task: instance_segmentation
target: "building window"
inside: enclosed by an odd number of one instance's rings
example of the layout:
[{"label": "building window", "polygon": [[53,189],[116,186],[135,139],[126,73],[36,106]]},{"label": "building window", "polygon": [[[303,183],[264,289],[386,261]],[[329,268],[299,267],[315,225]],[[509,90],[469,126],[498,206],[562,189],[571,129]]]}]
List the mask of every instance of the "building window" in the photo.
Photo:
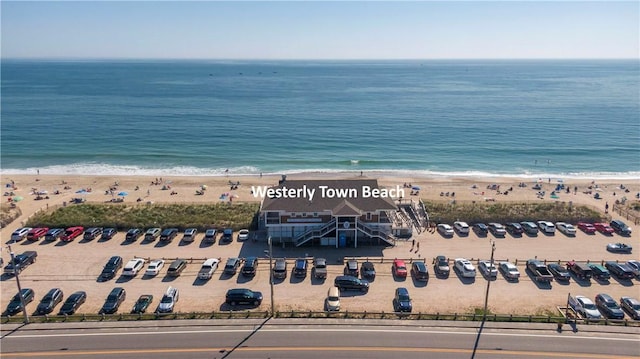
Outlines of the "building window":
[{"label": "building window", "polygon": [[366,217],[367,220],[371,220],[372,218],[372,214],[371,212],[367,212]]},{"label": "building window", "polygon": [[291,217],[296,217],[297,214],[294,212],[292,212],[291,215]]},{"label": "building window", "polygon": [[302,215],[302,217],[307,217],[307,213],[305,212],[303,212]]},{"label": "building window", "polygon": [[313,217],[318,217],[318,213],[316,212],[314,212],[313,215]]}]

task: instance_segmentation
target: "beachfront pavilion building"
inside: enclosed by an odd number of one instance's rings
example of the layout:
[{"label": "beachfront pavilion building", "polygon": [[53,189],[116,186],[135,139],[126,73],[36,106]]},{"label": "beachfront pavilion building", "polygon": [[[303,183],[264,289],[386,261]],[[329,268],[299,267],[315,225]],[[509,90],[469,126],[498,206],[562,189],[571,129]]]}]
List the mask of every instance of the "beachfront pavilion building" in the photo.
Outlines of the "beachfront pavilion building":
[{"label": "beachfront pavilion building", "polygon": [[[287,180],[284,175],[278,185],[270,188],[275,193],[280,190],[287,191],[287,196],[271,196],[265,195],[261,203],[258,222],[261,229],[265,230],[275,243],[299,246],[304,245],[344,247],[357,247],[362,244],[379,245],[394,245],[398,231],[404,230],[393,223],[398,207],[395,202],[401,200],[391,196],[403,195],[403,191],[380,189],[376,179],[308,180]],[[387,196],[372,196],[373,190],[379,190]]]}]

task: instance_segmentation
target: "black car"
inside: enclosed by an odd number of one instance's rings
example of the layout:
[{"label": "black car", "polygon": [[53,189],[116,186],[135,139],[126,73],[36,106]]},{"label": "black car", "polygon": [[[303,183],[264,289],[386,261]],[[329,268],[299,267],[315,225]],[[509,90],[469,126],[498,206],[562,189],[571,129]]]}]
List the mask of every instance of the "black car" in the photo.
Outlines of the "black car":
[{"label": "black car", "polygon": [[187,263],[188,262],[184,259],[175,259],[170,265],[167,271],[167,275],[170,276],[175,277],[179,276],[186,267]]},{"label": "black car", "polygon": [[34,291],[29,288],[23,288],[18,294],[17,292],[8,304],[6,311],[7,315],[14,315],[22,310],[22,304],[21,297],[24,301],[25,307],[29,303],[34,300]]},{"label": "black car", "polygon": [[257,291],[253,291],[249,289],[241,288],[237,288],[228,290],[226,294],[225,301],[228,305],[234,306],[242,304],[248,305],[259,306],[261,303],[263,298],[262,293]]},{"label": "black car", "polygon": [[424,262],[417,261],[412,263],[411,273],[414,279],[418,281],[424,281],[424,282],[428,281],[429,277],[428,269],[427,268]]},{"label": "black car", "polygon": [[375,267],[373,263],[369,261],[366,261],[362,263],[360,272],[363,278],[366,278],[371,280],[375,279],[376,274]]},{"label": "black car", "polygon": [[348,275],[356,277],[360,276],[359,275],[359,271],[358,264],[357,260],[353,259],[349,259],[351,260],[347,260],[347,261],[344,268],[344,275]]},{"label": "black car", "polygon": [[247,257],[241,270],[242,275],[246,276],[251,277],[255,276],[257,272],[258,261],[258,257]]},{"label": "black car", "polygon": [[605,263],[605,267],[609,272],[615,276],[620,279],[633,279],[634,275],[633,271],[627,264],[614,262],[613,261],[609,261]]},{"label": "black car", "polygon": [[61,289],[57,288],[53,288],[43,297],[36,310],[36,314],[43,315],[51,313],[55,307],[63,300],[63,293]]},{"label": "black car", "polygon": [[117,229],[115,228],[105,228],[102,233],[101,238],[101,240],[108,240],[113,238],[117,233]]},{"label": "black car", "polygon": [[307,273],[307,263],[306,259],[302,258],[297,258],[294,264],[293,273],[294,277],[306,277]]},{"label": "black car", "polygon": [[412,312],[412,302],[408,290],[402,287],[396,289],[393,303],[394,305],[394,310],[397,312]]},{"label": "black car", "polygon": [[102,280],[108,280],[114,278],[117,272],[123,265],[123,261],[122,257],[118,256],[112,256],[105,265],[101,273],[100,278]]},{"label": "black car", "polygon": [[547,265],[549,271],[554,277],[557,281],[569,281],[571,277],[571,276],[568,270],[564,267],[556,263],[552,263]]},{"label": "black car", "polygon": [[102,234],[103,230],[102,228],[98,227],[89,227],[91,228],[87,228],[84,232],[83,239],[86,240],[92,240],[96,238]]},{"label": "black car", "polygon": [[100,313],[109,314],[115,313],[118,309],[121,303],[125,300],[126,296],[126,291],[120,287],[115,287],[110,293],[107,297],[105,302],[103,306],[100,311]]},{"label": "black car", "polygon": [[601,293],[595,296],[595,303],[597,307],[604,316],[610,319],[624,319],[624,312],[615,300],[611,296]]},{"label": "black car", "polygon": [[59,312],[62,315],[70,315],[74,314],[81,305],[85,302],[87,297],[86,292],[82,291],[77,291],[68,297],[62,306]]},{"label": "black car", "polygon": [[241,260],[238,258],[233,257],[227,259],[225,266],[223,270],[223,273],[229,275],[234,275],[237,271],[239,268],[241,264]]},{"label": "black car", "polygon": [[223,231],[220,241],[223,242],[231,242],[233,238],[233,229],[231,228],[225,228]]},{"label": "black car", "polygon": [[132,228],[128,230],[126,234],[126,240],[129,241],[135,241],[142,236],[143,233],[141,229],[137,228]]},{"label": "black car", "polygon": [[49,229],[45,235],[45,241],[54,241],[59,239],[63,234],[65,230],[62,228],[51,228],[53,229]]},{"label": "black car", "polygon": [[472,230],[479,236],[487,236],[489,230],[486,224],[482,223],[475,223],[474,225],[473,223]]},{"label": "black car", "polygon": [[539,230],[537,226],[534,222],[526,221],[522,221],[524,222],[520,222],[520,224],[524,232],[528,234],[528,235],[535,236],[538,234]]},{"label": "black car", "polygon": [[136,314],[138,314],[145,313],[148,307],[149,307],[153,300],[153,295],[141,295],[135,303],[131,312],[131,313]]},{"label": "black car", "polygon": [[640,320],[640,301],[631,297],[625,296],[620,298],[620,304],[624,311],[626,311],[629,316],[635,320]]},{"label": "black car", "polygon": [[520,223],[514,222],[510,222],[505,224],[506,231],[513,235],[519,235],[523,234],[524,231]]},{"label": "black car", "polygon": [[632,232],[631,228],[630,228],[623,222],[619,220],[612,220],[610,223],[610,227],[612,227],[617,234],[624,236],[630,236]]},{"label": "black car", "polygon": [[340,289],[340,291],[344,291],[355,290],[365,292],[367,292],[369,288],[369,282],[365,281],[353,276],[337,276],[334,281],[334,285]]},{"label": "black car", "polygon": [[163,241],[171,241],[178,235],[179,231],[177,228],[166,228],[161,232],[160,236],[160,240]]}]

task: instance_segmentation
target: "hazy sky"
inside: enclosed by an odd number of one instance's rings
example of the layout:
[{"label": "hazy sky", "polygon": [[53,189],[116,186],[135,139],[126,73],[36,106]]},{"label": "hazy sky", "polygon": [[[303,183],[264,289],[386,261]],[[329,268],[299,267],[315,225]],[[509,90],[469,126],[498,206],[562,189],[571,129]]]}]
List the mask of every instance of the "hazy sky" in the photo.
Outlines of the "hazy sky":
[{"label": "hazy sky", "polygon": [[640,58],[640,1],[613,2],[563,2],[513,1],[491,2],[480,1],[462,2],[363,2],[309,2],[175,2],[153,1],[119,2],[31,2],[2,0],[1,5],[1,49],[3,58],[197,58],[226,59],[383,59],[476,58]]}]

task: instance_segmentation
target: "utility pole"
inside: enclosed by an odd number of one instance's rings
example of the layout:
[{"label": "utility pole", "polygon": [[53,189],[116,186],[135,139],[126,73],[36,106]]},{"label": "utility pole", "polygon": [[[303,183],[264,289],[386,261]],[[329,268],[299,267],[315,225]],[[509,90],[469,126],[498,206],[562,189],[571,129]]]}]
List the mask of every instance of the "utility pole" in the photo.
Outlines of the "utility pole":
[{"label": "utility pole", "polygon": [[19,273],[15,260],[15,255],[10,245],[7,245],[8,248],[10,252],[12,266],[13,268],[13,273],[16,279],[16,281],[18,289],[18,295],[20,299],[21,304],[21,308],[24,316],[24,323],[27,324],[29,323],[29,319],[28,314],[26,310],[26,305],[24,299],[22,295],[22,290],[21,285],[19,279]]},{"label": "utility pole", "polygon": [[268,248],[269,261],[270,291],[271,316],[274,316],[275,311],[274,294],[273,268],[272,244],[272,240],[270,235],[268,238],[268,242],[269,250]]},{"label": "utility pole", "polygon": [[[489,290],[490,290],[491,277],[489,274],[488,278],[485,296],[483,316],[482,320],[475,342],[472,354],[470,359],[475,359],[476,352],[479,342],[480,338],[486,319],[488,307]],[[490,261],[491,265],[490,270],[494,267],[494,259],[495,245],[495,241],[491,240],[491,254]]]}]

